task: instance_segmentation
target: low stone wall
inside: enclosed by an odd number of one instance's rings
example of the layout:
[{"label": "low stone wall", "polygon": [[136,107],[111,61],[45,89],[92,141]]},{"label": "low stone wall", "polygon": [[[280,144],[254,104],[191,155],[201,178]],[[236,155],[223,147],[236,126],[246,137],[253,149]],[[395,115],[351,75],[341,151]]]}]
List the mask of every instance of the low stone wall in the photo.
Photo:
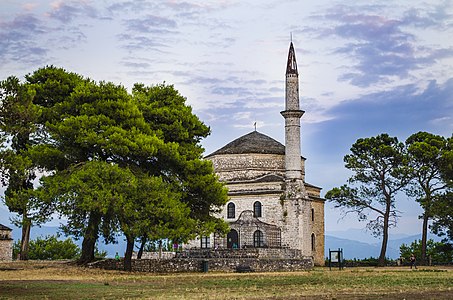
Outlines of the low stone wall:
[{"label": "low stone wall", "polygon": [[176,253],[176,258],[180,258],[189,259],[187,258],[196,259],[222,258],[234,259],[241,258],[259,258],[259,253],[257,248],[251,248],[249,249],[220,249],[216,250],[206,249],[192,249],[184,250],[180,252]]},{"label": "low stone wall", "polygon": [[[259,272],[290,271],[296,271],[309,270],[313,268],[313,261],[311,257],[304,259],[252,259],[248,258],[236,259],[215,258],[213,259],[171,259],[162,260],[148,259],[132,260],[132,271],[139,272],[164,273],[199,272],[207,270],[221,272],[236,272],[241,270],[245,270]],[[123,270],[123,260],[118,261],[114,259],[107,259],[89,264],[89,267],[111,270]]]},{"label": "low stone wall", "polygon": [[[157,252],[143,252],[142,257],[142,259],[171,259],[175,258],[176,252],[174,252],[162,251],[161,253]],[[137,252],[133,252],[132,257],[134,259],[138,258],[137,257]]]},{"label": "low stone wall", "polygon": [[250,248],[248,249],[190,249],[179,252],[176,253],[176,258],[200,258],[204,259],[215,258],[242,258],[269,259],[303,259],[303,257],[300,250],[296,249],[280,248]]}]

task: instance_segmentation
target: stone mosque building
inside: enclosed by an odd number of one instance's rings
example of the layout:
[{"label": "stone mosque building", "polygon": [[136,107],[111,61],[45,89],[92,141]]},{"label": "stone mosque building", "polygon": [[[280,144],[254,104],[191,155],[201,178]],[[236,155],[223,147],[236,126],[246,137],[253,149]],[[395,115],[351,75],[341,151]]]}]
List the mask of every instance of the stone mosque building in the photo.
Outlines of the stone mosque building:
[{"label": "stone mosque building", "polygon": [[291,41],[286,70],[286,105],[281,114],[285,120],[285,145],[256,130],[238,138],[205,157],[213,162],[214,169],[221,181],[227,184],[229,199],[221,215],[230,226],[230,230],[226,237],[213,235],[199,238],[190,242],[187,248],[229,248],[233,249],[256,248],[265,248],[287,253],[289,248],[292,252],[292,257],[312,257],[316,265],[324,265],[324,200],[320,196],[321,188],[305,182],[305,158],[301,157],[300,136],[300,119],[304,113],[299,104],[299,85],[298,72],[294,48]]}]

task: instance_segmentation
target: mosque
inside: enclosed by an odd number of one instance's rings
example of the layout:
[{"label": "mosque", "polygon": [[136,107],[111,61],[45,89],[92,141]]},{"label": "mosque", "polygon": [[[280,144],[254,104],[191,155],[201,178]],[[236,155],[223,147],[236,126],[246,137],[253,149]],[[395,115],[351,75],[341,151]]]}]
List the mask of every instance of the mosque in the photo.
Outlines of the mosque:
[{"label": "mosque", "polygon": [[321,188],[305,182],[305,158],[301,156],[301,145],[300,119],[305,112],[300,109],[299,96],[299,75],[292,41],[289,48],[286,70],[286,86],[285,109],[281,114],[285,120],[285,145],[256,130],[238,138],[205,157],[213,163],[214,169],[220,180],[227,185],[229,199],[220,216],[230,225],[230,232],[225,236],[214,235],[200,237],[188,243],[187,248],[221,248],[242,249],[247,248],[292,249],[301,257],[312,257],[315,265],[324,265],[324,200],[320,196]]}]

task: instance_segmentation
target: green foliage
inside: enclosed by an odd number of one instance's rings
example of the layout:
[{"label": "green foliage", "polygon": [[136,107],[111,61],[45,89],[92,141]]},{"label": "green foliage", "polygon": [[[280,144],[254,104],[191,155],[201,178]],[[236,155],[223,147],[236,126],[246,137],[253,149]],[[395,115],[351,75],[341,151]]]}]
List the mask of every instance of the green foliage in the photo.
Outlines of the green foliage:
[{"label": "green foliage", "polygon": [[[68,238],[65,240],[60,240],[55,236],[48,236],[44,237],[38,237],[34,240],[30,240],[29,258],[35,260],[45,260],[68,259],[76,259],[80,254],[80,250],[78,246],[74,243],[72,239]],[[13,246],[13,256],[15,257],[20,249],[20,244],[18,240]]]},{"label": "green foliage", "polygon": [[[52,235],[50,236],[42,237],[38,237],[34,240],[30,240],[29,259],[42,260],[69,259],[77,259],[80,254],[80,249],[78,245],[74,243],[73,239],[68,238],[64,240],[58,239],[58,235],[56,236]],[[13,257],[15,258],[20,252],[20,240],[13,242]],[[99,259],[104,258],[108,255],[106,251],[100,251],[96,246],[95,253],[95,257]]]},{"label": "green foliage", "polygon": [[90,161],[88,162],[79,164],[67,169],[67,172],[58,172],[41,180],[42,185],[39,190],[42,194],[42,198],[49,197],[57,201],[57,206],[60,213],[65,215],[68,219],[67,223],[63,228],[66,234],[70,234],[78,238],[83,236],[88,217],[96,215],[100,218],[96,226],[96,232],[100,231],[106,242],[113,242],[115,238],[115,234],[119,229],[118,221],[115,215],[115,211],[125,197],[133,177],[129,169],[120,168],[118,165],[100,161]]},{"label": "green foliage", "polygon": [[[77,238],[83,237],[82,250],[82,260],[90,260],[98,237],[102,236],[106,242],[113,242],[121,231],[130,243],[137,239],[144,238],[153,240],[169,238],[183,242],[199,234],[227,231],[227,224],[214,216],[227,201],[227,192],[214,173],[211,162],[202,159],[203,149],[198,142],[210,133],[210,129],[193,114],[185,99],[173,86],[164,84],[153,86],[135,85],[130,95],[124,87],[107,82],[97,82],[49,65],[26,76],[26,82],[21,85],[17,79],[12,79],[6,84],[13,87],[29,107],[17,112],[36,112],[28,123],[30,128],[29,133],[38,132],[36,142],[30,143],[33,147],[26,147],[26,159],[16,159],[18,165],[28,169],[39,167],[48,172],[40,181],[40,188],[27,197],[49,205],[40,205],[50,212],[54,208],[69,221],[63,230]],[[28,120],[24,115],[17,117],[19,121]],[[27,138],[33,142],[35,135],[28,134]]]},{"label": "green foliage", "polygon": [[[376,137],[359,139],[351,146],[351,154],[346,155],[344,159],[346,167],[355,173],[348,179],[349,185],[344,185],[338,188],[334,188],[326,193],[326,198],[333,202],[336,208],[341,208],[345,214],[353,212],[357,214],[360,221],[368,221],[367,227],[376,235],[381,235],[384,229],[384,224],[386,220],[388,226],[392,226],[396,223],[397,213],[395,209],[394,197],[397,192],[404,187],[407,182],[404,164],[405,158],[403,152],[403,144],[398,142],[397,137],[390,137],[386,134],[382,134]],[[378,216],[373,219],[369,216]]]},{"label": "green foliage", "polygon": [[445,240],[453,241],[453,136],[446,140],[448,141],[442,154],[441,175],[447,186],[446,191],[437,198],[434,202],[431,211],[433,216],[432,231],[440,236],[445,237]]},{"label": "green foliage", "polygon": [[433,217],[433,222],[431,226],[431,230],[436,234],[440,236],[445,238],[445,241],[453,242],[453,191],[448,191],[436,200],[433,204],[431,210]]},{"label": "green foliage", "polygon": [[407,172],[405,165],[406,158],[403,151],[404,145],[398,141],[397,137],[391,137],[386,134],[382,134],[375,137],[358,139],[351,147],[351,154],[344,156],[345,166],[355,173],[348,180],[349,185],[344,185],[341,187],[334,188],[326,193],[326,199],[334,203],[335,207],[342,209],[344,214],[355,213],[359,216],[359,221],[367,221],[367,228],[376,236],[380,235],[383,237],[382,242],[381,252],[379,257],[380,265],[384,265],[388,236],[388,229],[396,224],[398,215],[395,205],[395,196],[398,191],[405,187],[408,181]]},{"label": "green foliage", "polygon": [[[427,257],[431,257],[432,263],[438,264],[441,263],[453,263],[453,244],[446,243],[440,242],[436,242],[431,239],[427,240],[427,250],[426,248]],[[414,253],[417,258],[421,257],[422,247],[421,240],[416,240],[409,245],[403,244],[400,247],[400,256],[408,261],[411,253]]]},{"label": "green foliage", "polygon": [[53,211],[52,204],[40,202],[36,195],[33,184],[38,172],[38,167],[31,154],[40,137],[40,131],[37,122],[41,115],[40,109],[34,105],[33,100],[36,94],[34,90],[27,84],[23,84],[15,77],[10,77],[0,83],[0,168],[1,182],[6,188],[3,199],[11,212],[17,213],[19,217],[15,220],[15,224],[21,226],[23,230],[21,245],[21,259],[27,259],[29,234],[31,225],[46,222]]},{"label": "green foliage", "polygon": [[423,219],[422,234],[422,250],[420,256],[421,260],[425,260],[427,256],[427,240],[428,222],[433,216],[433,206],[438,206],[437,202],[442,202],[448,187],[448,179],[446,181],[442,171],[447,166],[453,164],[453,152],[448,147],[447,141],[444,137],[425,132],[419,132],[410,136],[406,141],[406,146],[408,157],[408,170],[411,180],[406,190],[407,195],[414,198],[421,206],[424,211],[421,217]]}]

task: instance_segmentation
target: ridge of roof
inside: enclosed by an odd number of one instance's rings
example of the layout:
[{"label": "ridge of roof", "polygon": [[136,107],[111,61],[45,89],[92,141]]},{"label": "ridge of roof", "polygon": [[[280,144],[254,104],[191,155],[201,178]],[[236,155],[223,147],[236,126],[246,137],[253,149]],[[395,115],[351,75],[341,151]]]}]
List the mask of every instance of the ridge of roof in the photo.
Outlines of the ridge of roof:
[{"label": "ridge of roof", "polygon": [[7,230],[12,231],[12,229],[2,224],[0,224],[0,230]]},{"label": "ridge of roof", "polygon": [[285,155],[285,146],[279,142],[272,138],[268,136],[257,131],[253,131],[249,133],[238,138],[227,144],[223,147],[206,156],[207,157],[222,154],[245,154],[249,153],[272,154],[276,154]]}]

